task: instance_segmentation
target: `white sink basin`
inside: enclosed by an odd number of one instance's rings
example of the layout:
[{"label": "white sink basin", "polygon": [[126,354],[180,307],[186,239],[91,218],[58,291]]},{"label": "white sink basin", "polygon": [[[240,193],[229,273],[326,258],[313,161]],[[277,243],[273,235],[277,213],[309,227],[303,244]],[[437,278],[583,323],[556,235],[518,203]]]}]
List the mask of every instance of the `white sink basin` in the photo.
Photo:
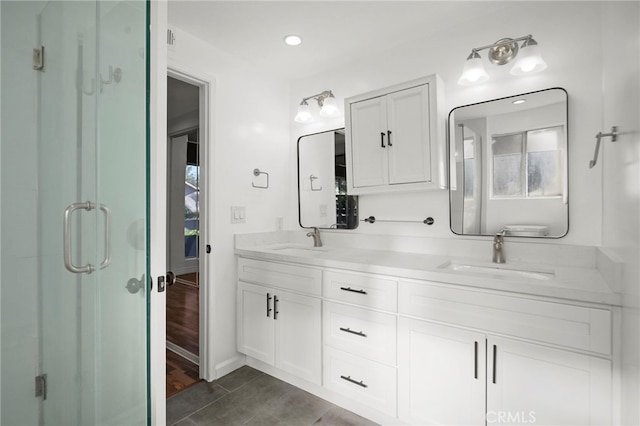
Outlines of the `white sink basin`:
[{"label": "white sink basin", "polygon": [[554,279],[555,273],[551,270],[539,270],[523,267],[519,267],[512,265],[459,263],[448,261],[438,267],[439,268],[466,274],[498,278],[525,278],[546,281]]},{"label": "white sink basin", "polygon": [[320,247],[305,246],[295,245],[284,245],[286,246],[275,247],[271,250],[281,253],[292,254],[297,254],[308,255],[314,252],[327,252],[328,250],[324,248]]}]

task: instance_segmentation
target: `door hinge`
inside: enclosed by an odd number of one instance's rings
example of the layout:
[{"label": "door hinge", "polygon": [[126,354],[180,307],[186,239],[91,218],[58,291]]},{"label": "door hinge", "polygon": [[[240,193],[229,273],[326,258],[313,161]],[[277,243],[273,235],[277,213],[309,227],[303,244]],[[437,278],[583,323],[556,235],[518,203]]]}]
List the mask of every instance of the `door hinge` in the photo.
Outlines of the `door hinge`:
[{"label": "door hinge", "polygon": [[43,375],[36,376],[35,379],[35,397],[40,397],[43,399],[41,400],[46,400],[47,395],[46,382],[46,374],[41,374]]},{"label": "door hinge", "polygon": [[44,71],[44,46],[39,46],[33,49],[33,69],[36,70],[40,71]]}]

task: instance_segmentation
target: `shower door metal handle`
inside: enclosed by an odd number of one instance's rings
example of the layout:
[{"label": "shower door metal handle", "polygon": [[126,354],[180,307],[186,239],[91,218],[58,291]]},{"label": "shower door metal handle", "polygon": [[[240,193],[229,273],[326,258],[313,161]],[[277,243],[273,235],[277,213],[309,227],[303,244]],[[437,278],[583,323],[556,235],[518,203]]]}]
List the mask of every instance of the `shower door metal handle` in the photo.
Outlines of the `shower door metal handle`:
[{"label": "shower door metal handle", "polygon": [[103,204],[101,204],[99,208],[104,213],[105,217],[105,258],[98,268],[102,269],[106,268],[111,262],[111,211],[108,207]]},{"label": "shower door metal handle", "polygon": [[[65,268],[73,273],[85,273],[89,274],[95,271],[96,267],[90,263],[83,266],[76,266],[73,262],[72,258],[71,225],[71,220],[73,213],[77,210],[82,209],[88,211],[94,210],[97,205],[87,200],[86,202],[74,203],[70,205],[65,209],[63,227],[63,256]],[[111,263],[111,241],[110,237],[111,231],[111,210],[106,206],[101,204],[99,208],[105,215],[105,257],[103,261],[99,266],[100,270],[106,267]]]}]

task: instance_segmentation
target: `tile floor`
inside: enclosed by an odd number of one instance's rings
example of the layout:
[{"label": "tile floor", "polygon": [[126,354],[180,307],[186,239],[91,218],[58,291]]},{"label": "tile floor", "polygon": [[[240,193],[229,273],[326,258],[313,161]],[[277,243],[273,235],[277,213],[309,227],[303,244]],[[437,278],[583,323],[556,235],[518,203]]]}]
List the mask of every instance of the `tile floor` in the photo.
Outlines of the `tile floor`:
[{"label": "tile floor", "polygon": [[167,425],[186,426],[217,425],[232,426],[236,425],[287,426],[331,425],[340,426],[374,426],[375,423],[330,403],[298,388],[250,367],[245,366],[211,383],[202,382],[183,391],[167,400]]}]

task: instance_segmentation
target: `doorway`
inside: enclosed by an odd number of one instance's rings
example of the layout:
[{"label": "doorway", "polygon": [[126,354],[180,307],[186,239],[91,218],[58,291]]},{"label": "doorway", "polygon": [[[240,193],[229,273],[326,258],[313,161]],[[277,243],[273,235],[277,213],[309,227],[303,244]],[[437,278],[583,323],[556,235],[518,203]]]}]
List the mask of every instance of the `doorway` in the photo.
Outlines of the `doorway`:
[{"label": "doorway", "polygon": [[201,245],[200,238],[204,231],[202,218],[205,213],[201,195],[203,186],[202,176],[203,168],[201,144],[205,142],[201,135],[201,87],[178,77],[169,75],[167,79],[167,128],[168,134],[167,161],[167,260],[169,269],[176,275],[175,283],[167,289],[166,313],[167,353],[167,398],[198,382],[203,375],[200,345],[201,340],[200,331],[201,317],[200,313],[201,287],[206,281],[200,269]]}]

